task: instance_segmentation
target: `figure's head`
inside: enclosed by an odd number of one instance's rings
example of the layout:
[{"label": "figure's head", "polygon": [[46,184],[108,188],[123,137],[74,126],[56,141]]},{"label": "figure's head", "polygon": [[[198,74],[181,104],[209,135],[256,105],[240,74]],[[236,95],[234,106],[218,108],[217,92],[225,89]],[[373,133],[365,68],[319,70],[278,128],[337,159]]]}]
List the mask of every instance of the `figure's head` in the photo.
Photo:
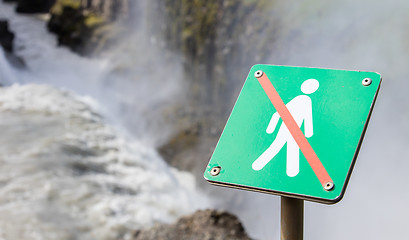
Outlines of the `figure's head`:
[{"label": "figure's head", "polygon": [[301,91],[305,94],[310,94],[315,92],[319,87],[319,82],[315,79],[309,79],[305,81],[304,81],[301,86]]}]

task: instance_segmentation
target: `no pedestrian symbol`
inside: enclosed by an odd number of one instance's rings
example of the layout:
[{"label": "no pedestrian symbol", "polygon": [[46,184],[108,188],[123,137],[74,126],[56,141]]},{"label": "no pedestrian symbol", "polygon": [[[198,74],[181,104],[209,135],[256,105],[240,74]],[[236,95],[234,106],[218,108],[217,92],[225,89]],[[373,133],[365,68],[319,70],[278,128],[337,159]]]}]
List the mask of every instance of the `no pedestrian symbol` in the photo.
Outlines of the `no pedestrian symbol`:
[{"label": "no pedestrian symbol", "polygon": [[204,177],[210,182],[215,184],[288,196],[326,203],[335,203],[342,198],[360,147],[380,84],[381,78],[378,73],[368,72],[267,65],[255,65],[251,70],[205,172]]}]

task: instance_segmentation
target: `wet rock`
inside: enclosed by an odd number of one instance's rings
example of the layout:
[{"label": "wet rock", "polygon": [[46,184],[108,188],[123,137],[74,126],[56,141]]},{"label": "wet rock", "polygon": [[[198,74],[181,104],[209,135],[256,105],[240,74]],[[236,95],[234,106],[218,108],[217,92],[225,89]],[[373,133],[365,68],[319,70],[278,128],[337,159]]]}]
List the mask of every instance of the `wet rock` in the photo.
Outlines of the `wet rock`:
[{"label": "wet rock", "polygon": [[182,130],[176,134],[165,144],[159,147],[158,150],[161,155],[168,163],[170,165],[178,169],[186,171],[195,172],[194,170],[197,166],[198,161],[194,159],[206,158],[202,152],[198,148],[199,146],[200,136],[198,132],[200,128],[200,125],[196,124],[183,130]]},{"label": "wet rock", "polygon": [[74,51],[78,52],[82,52],[84,49],[86,41],[90,34],[90,29],[86,27],[85,22],[84,24],[85,18],[81,9],[76,9],[72,7],[63,7],[61,14],[53,14],[48,23],[48,28],[50,32],[57,34],[58,40],[59,45],[67,46]]},{"label": "wet rock", "polygon": [[[273,39],[258,36],[261,28],[275,29],[276,24],[268,24],[271,14],[267,11],[274,2],[265,0],[256,1],[252,0],[246,1],[222,0],[198,0],[194,1],[176,0],[161,0],[160,10],[165,17],[167,23],[163,33],[170,49],[180,52],[184,59],[184,66],[186,77],[189,81],[191,104],[198,108],[205,106],[212,106],[213,110],[211,114],[218,114],[224,117],[228,111],[229,113],[242,84],[237,84],[247,73],[251,65],[264,59],[256,59],[255,53],[269,53],[274,43]],[[268,57],[268,55],[263,55],[262,58]],[[254,21],[257,25],[253,26]]]},{"label": "wet rock", "polygon": [[228,239],[243,240],[250,240],[238,218],[229,213],[213,210],[201,210],[191,215],[183,217],[174,224],[160,224],[148,229],[135,232],[133,240],[167,240],[171,239],[186,240],[224,240]]},{"label": "wet rock", "polygon": [[169,164],[179,169],[190,171],[200,178],[211,155],[232,108],[251,65],[263,61],[273,50],[274,44],[273,33],[262,37],[259,32],[275,32],[278,26],[272,19],[270,10],[275,1],[260,0],[262,1],[206,0],[187,1],[183,0],[160,0],[156,10],[164,15],[165,27],[161,31],[169,49],[180,53],[183,59],[184,77],[187,83],[187,107],[193,111],[185,113],[190,119],[186,125],[166,143],[159,147],[159,151]]},{"label": "wet rock", "polygon": [[[176,132],[167,142],[158,147],[158,151],[168,164],[178,169],[191,172],[196,176],[200,176],[200,180],[206,165],[215,147],[222,130],[221,126],[225,120],[209,114],[210,110],[199,112],[196,110],[199,116],[207,116],[198,118],[192,113],[185,113],[188,115],[182,116],[185,114],[178,114],[178,120],[183,127],[180,131]],[[198,185],[204,183],[204,181],[198,181]]]},{"label": "wet rock", "polygon": [[104,15],[105,11],[94,9],[94,5],[88,5],[78,1],[62,1],[58,0],[51,10],[51,17],[47,25],[50,32],[55,33],[58,37],[58,41],[59,45],[67,46],[73,51],[82,55],[86,55],[92,53],[97,49],[100,49],[107,45],[113,29],[110,21],[107,16]]},{"label": "wet rock", "polygon": [[109,21],[113,21],[120,17],[120,15],[127,14],[128,14],[128,10],[130,5],[130,2],[135,2],[137,1],[129,0],[103,0],[105,1],[97,0],[89,0],[85,1],[82,1],[81,4],[82,8],[86,9],[90,11],[98,14],[103,17],[107,20]]},{"label": "wet rock", "polygon": [[16,1],[18,2],[16,10],[19,13],[48,13],[51,8],[55,2],[57,0],[20,0]]},{"label": "wet rock", "polygon": [[5,20],[0,20],[0,44],[3,48],[5,50],[8,52],[12,52],[13,51],[13,47],[14,33],[10,31],[8,22]]},{"label": "wet rock", "polygon": [[13,42],[15,37],[14,33],[10,31],[8,21],[0,19],[0,45],[4,50],[6,58],[11,64],[12,65],[17,68],[23,68],[25,67],[25,63],[23,59],[13,53]]}]

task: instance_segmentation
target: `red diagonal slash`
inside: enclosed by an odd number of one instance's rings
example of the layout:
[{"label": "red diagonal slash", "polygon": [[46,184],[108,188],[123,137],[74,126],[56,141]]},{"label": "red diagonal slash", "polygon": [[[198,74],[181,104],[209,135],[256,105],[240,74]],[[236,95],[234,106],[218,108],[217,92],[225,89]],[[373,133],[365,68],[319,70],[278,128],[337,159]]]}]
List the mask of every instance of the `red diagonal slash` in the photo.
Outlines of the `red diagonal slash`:
[{"label": "red diagonal slash", "polygon": [[312,169],[324,188],[330,190],[331,186],[333,186],[333,181],[324,167],[313,149],[306,138],[294,119],[276,90],[264,72],[257,78],[263,89],[267,95],[288,129],[291,134],[298,145],[301,151],[304,155]]}]

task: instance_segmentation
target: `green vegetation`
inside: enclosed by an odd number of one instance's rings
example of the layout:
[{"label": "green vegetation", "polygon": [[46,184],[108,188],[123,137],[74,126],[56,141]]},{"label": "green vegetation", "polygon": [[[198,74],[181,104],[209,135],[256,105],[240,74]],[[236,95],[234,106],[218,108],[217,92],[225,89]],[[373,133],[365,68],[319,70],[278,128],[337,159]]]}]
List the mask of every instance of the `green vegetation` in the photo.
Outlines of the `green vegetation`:
[{"label": "green vegetation", "polygon": [[81,6],[81,1],[79,0],[57,0],[53,7],[51,8],[50,12],[53,14],[57,15],[61,15],[63,12],[63,8],[65,7],[69,7],[75,9],[79,9]]}]

